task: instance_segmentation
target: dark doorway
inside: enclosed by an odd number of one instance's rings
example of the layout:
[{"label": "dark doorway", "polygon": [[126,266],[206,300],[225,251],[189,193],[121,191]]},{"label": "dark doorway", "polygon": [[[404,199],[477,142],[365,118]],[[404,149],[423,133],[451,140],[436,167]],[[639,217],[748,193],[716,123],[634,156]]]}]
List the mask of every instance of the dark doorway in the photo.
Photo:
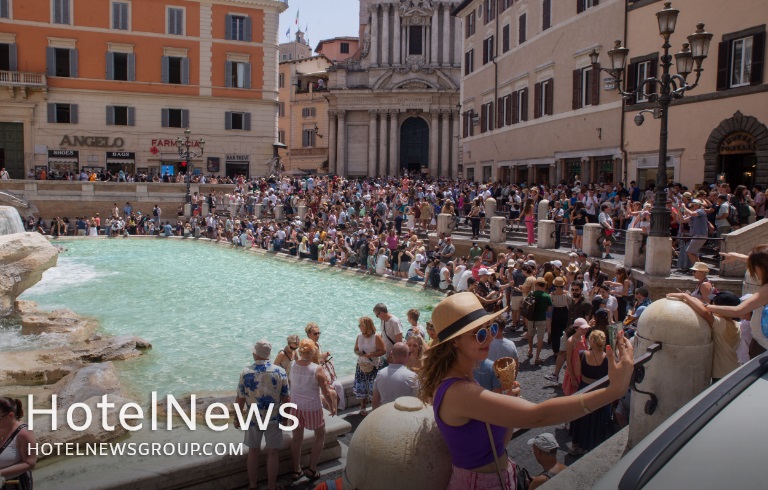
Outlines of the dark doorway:
[{"label": "dark doorway", "polygon": [[249,164],[231,163],[226,163],[226,176],[234,179],[242,175],[248,178],[250,165]]},{"label": "dark doorway", "polygon": [[421,172],[422,167],[428,167],[429,163],[429,127],[424,119],[417,117],[412,117],[405,120],[401,126],[400,135],[401,170],[411,172]]},{"label": "dark doorway", "polygon": [[739,185],[744,185],[751,190],[755,183],[754,177],[756,169],[756,154],[735,154],[733,155],[720,155],[720,168],[719,175],[724,175],[724,181],[728,183],[733,190]]},{"label": "dark doorway", "polygon": [[0,149],[2,162],[0,167],[5,167],[12,179],[21,179],[25,178],[24,160],[24,139],[23,135],[24,129],[23,123],[14,123],[0,122]]}]

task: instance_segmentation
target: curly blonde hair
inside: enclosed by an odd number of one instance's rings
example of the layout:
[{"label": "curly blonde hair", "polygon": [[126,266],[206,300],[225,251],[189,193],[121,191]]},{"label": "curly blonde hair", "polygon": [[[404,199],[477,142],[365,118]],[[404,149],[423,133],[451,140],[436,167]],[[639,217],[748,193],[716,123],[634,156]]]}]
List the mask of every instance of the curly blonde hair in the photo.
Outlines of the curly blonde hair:
[{"label": "curly blonde hair", "polygon": [[319,329],[319,325],[317,323],[313,322],[309,322],[306,326],[305,328],[305,332],[308,336],[312,330],[316,328]]},{"label": "curly blonde hair", "polygon": [[359,326],[363,328],[362,332],[365,337],[369,337],[376,334],[376,329],[373,320],[369,317],[365,316],[359,318]]}]

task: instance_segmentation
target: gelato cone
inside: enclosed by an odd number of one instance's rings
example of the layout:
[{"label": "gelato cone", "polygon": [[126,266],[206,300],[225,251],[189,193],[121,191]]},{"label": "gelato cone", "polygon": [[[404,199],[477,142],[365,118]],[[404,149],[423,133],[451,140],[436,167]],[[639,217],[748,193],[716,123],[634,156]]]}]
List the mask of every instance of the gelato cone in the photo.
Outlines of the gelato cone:
[{"label": "gelato cone", "polygon": [[505,393],[512,389],[518,373],[518,363],[513,357],[503,357],[494,362],[493,366],[494,372],[500,381],[502,386],[502,392]]}]

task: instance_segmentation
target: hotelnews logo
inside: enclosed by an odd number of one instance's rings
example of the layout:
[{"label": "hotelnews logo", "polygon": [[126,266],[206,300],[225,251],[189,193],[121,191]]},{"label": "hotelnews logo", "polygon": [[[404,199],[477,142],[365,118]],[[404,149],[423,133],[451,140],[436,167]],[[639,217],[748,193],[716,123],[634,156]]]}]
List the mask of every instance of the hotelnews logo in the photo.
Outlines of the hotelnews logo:
[{"label": "hotelnews logo", "polygon": [[[173,395],[168,395],[164,401],[165,417],[159,417],[158,394],[152,391],[149,413],[138,403],[130,402],[122,405],[117,415],[117,424],[110,424],[108,418],[109,411],[116,408],[115,403],[109,402],[106,394],[94,406],[100,413],[101,427],[104,431],[113,432],[119,426],[126,431],[133,432],[143,430],[149,417],[149,430],[154,431],[162,430],[169,431],[186,426],[187,430],[194,431],[198,429],[198,415],[202,415],[205,426],[212,431],[221,432],[229,429],[234,414],[235,427],[244,432],[253,426],[264,432],[270,423],[277,421],[280,430],[293,432],[298,426],[298,419],[290,410],[296,410],[297,405],[293,403],[277,404],[271,403],[261,410],[257,404],[251,404],[245,410],[236,403],[227,404],[218,402],[210,404],[202,414],[198,414],[196,394],[191,394],[189,411],[184,409]],[[244,454],[244,445],[219,442],[161,442],[77,443],[51,442],[30,445],[28,453],[40,456],[221,456],[229,455],[236,456]],[[84,403],[75,403],[68,407],[64,415],[65,420],[59,421],[58,395],[51,395],[51,408],[35,408],[33,395],[28,395],[28,428],[35,431],[35,417],[50,416],[50,431],[57,431],[62,424],[76,432],[89,430],[94,422],[94,414],[91,407]],[[173,426],[176,416],[181,422]]]},{"label": "hotelnews logo", "polygon": [[[263,416],[257,404],[250,404],[245,414],[236,402],[231,407],[224,403],[214,402],[207,407],[203,416],[206,425],[210,430],[220,432],[228,429],[232,419],[230,407],[234,412],[235,418],[241,430],[246,430],[254,423],[262,430],[266,430],[277,404],[272,403],[268,405]],[[174,415],[178,415],[190,431],[197,430],[197,419],[196,394],[190,396],[190,408],[188,414],[172,394],[166,397],[166,422],[164,430],[174,430],[173,423]],[[77,432],[88,430],[93,422],[93,414],[90,406],[84,403],[74,403],[66,410],[66,426]],[[118,415],[118,422],[123,429],[130,432],[140,431],[144,427],[145,411],[138,403],[130,402],[122,406]],[[34,431],[34,416],[39,415],[47,415],[51,417],[51,430],[55,431],[59,428],[57,395],[51,395],[51,409],[34,408],[34,394],[28,396],[29,429]],[[279,428],[284,431],[293,431],[298,427],[299,419],[288,410],[297,410],[297,405],[293,403],[279,404],[277,410],[280,417]],[[115,404],[108,401],[108,395],[104,394],[95,407],[101,411],[101,427],[106,431],[114,431],[117,426],[108,423],[108,410],[115,408]],[[159,430],[157,392],[152,392],[150,412],[150,430],[155,431]],[[77,424],[73,418],[80,410],[86,416],[81,424]],[[290,426],[283,424],[283,419],[291,420]]]}]

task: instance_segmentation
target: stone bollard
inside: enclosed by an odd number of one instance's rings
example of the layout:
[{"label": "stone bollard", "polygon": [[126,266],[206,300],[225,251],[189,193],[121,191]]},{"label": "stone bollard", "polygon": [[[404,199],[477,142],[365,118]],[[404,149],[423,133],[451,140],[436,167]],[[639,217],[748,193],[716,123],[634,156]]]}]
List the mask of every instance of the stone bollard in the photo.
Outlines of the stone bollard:
[{"label": "stone bollard", "polygon": [[303,205],[299,205],[298,208],[298,212],[299,218],[303,221],[306,215],[307,211],[307,206]]},{"label": "stone bollard", "polygon": [[262,218],[263,214],[263,205],[261,204],[256,204],[254,207],[254,216],[257,220],[258,219]]},{"label": "stone bollard", "polygon": [[190,217],[192,213],[192,205],[188,203],[185,203],[183,207],[183,212],[185,217]]},{"label": "stone bollard", "polygon": [[484,204],[486,215],[489,218],[494,217],[497,209],[497,201],[492,197],[490,197],[484,201]]},{"label": "stone bollard", "polygon": [[652,414],[646,412],[649,396],[633,391],[631,399],[629,434],[629,447],[633,447],[680,408],[710,386],[711,380],[713,356],[712,332],[708,323],[684,302],[662,298],[652,303],[644,312],[640,318],[636,335],[635,356],[641,356],[652,343],[661,342],[662,347],[645,366],[645,375],[642,382],[638,384],[637,389],[656,395],[657,405]]},{"label": "stone bollard", "polygon": [[537,236],[538,234],[537,246],[538,248],[547,249],[555,249],[555,238],[553,235],[556,229],[556,225],[555,221],[545,219],[538,222]]},{"label": "stone bollard", "polygon": [[225,194],[223,198],[222,204],[225,208],[230,206],[230,196],[229,194]]},{"label": "stone bollard", "polygon": [[748,219],[748,224],[752,224],[755,223],[757,218],[756,213],[754,207],[751,206],[749,207],[750,215]]},{"label": "stone bollard", "polygon": [[284,220],[284,211],[285,209],[283,204],[279,202],[278,202],[276,206],[274,211],[275,219],[276,221],[280,221]]},{"label": "stone bollard", "polygon": [[549,219],[549,201],[545,199],[539,202],[537,209],[537,221],[541,222],[541,221]]},{"label": "stone bollard", "polygon": [[671,271],[672,253],[672,243],[671,238],[665,237],[657,237],[649,236],[647,240],[645,259],[645,269],[646,273],[652,276],[657,276],[668,277]]},{"label": "stone bollard", "polygon": [[234,218],[236,216],[237,206],[236,204],[230,203],[228,207],[229,209],[230,216]]},{"label": "stone bollard", "polygon": [[635,267],[644,268],[645,264],[645,250],[640,251],[645,235],[641,229],[632,228],[626,231],[625,257],[624,262],[624,266],[627,268],[633,268]]},{"label": "stone bollard", "polygon": [[209,205],[207,202],[202,204],[202,212],[201,216],[205,217],[208,215],[210,211]]},{"label": "stone bollard", "polygon": [[493,216],[490,220],[490,242],[495,243],[502,243],[506,242],[507,237],[506,233],[505,228],[507,221],[505,217],[499,216]]},{"label": "stone bollard", "polygon": [[602,258],[602,253],[598,247],[597,241],[601,234],[602,226],[595,223],[589,223],[584,225],[583,242],[582,250],[586,253],[588,257],[598,257]]},{"label": "stone bollard", "polygon": [[440,233],[444,233],[449,236],[453,230],[451,226],[452,222],[452,216],[449,214],[442,213],[437,216],[437,230],[438,236]]},{"label": "stone bollard", "polygon": [[194,238],[200,238],[201,233],[201,229],[200,226],[195,226],[194,231]]},{"label": "stone bollard", "polygon": [[[394,488],[416,488],[428,490],[446,489],[452,473],[450,453],[436,425],[432,406],[424,404],[416,397],[400,397],[396,401],[382,406],[371,412],[360,424],[354,433],[348,449],[346,469],[343,474],[343,489],[348,490],[388,490]],[[414,469],[414,458],[418,459],[418,469]]]}]

